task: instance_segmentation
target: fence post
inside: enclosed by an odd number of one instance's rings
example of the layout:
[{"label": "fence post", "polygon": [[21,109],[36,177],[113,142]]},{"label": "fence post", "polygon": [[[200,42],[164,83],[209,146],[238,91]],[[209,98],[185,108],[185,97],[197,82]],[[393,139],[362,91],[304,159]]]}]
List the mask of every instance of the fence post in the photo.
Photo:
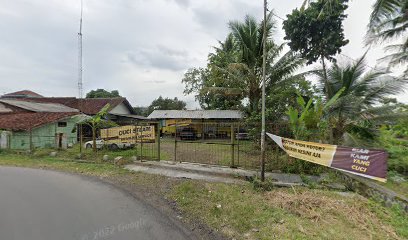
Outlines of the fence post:
[{"label": "fence post", "polygon": [[160,152],[161,154],[160,149],[160,143],[161,139],[160,132],[160,122],[157,122],[156,126],[157,130],[156,128],[157,134],[157,152],[158,160],[160,161],[161,159]]},{"label": "fence post", "polygon": [[140,129],[139,127],[140,131],[140,138],[141,140],[140,145],[141,157],[141,161],[143,161],[143,140],[144,142],[143,127],[141,127],[145,125],[141,124],[140,125]]},{"label": "fence post", "polygon": [[174,162],[178,161],[177,160],[177,118],[175,121],[175,129],[174,144]]},{"label": "fence post", "polygon": [[231,165],[230,167],[234,168],[235,166],[235,162],[234,164],[235,158],[235,138],[234,129],[234,125],[235,124],[231,123]]},{"label": "fence post", "polygon": [[135,137],[134,135],[135,139],[134,143],[135,145],[134,147],[135,151],[135,155],[136,159],[138,158],[137,147],[138,149],[137,140],[138,142],[137,136],[138,136],[136,123],[135,122],[133,119],[132,122],[134,127],[134,131]]}]

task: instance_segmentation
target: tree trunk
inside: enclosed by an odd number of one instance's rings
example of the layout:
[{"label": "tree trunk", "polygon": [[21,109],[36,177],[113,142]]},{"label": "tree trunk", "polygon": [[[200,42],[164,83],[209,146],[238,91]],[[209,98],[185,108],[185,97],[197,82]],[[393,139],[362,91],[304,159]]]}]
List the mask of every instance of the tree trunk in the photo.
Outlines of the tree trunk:
[{"label": "tree trunk", "polygon": [[324,58],[324,56],[321,56],[322,65],[323,69],[323,74],[325,85],[325,94],[327,102],[329,100],[331,95],[328,81],[326,66]]},{"label": "tree trunk", "polygon": [[[328,80],[326,68],[325,59],[323,55],[322,54],[321,58],[323,70],[323,74],[325,87],[325,93],[326,101],[329,101],[331,96]],[[332,129],[330,118],[329,121],[329,140],[330,144],[333,144],[334,139],[333,132],[333,127]]]}]

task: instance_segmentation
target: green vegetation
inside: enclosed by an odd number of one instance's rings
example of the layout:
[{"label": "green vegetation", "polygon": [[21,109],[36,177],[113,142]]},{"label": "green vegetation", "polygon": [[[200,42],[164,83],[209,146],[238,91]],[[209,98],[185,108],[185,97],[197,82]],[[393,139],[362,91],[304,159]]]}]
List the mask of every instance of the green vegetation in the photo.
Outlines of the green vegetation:
[{"label": "green vegetation", "polygon": [[174,99],[168,98],[163,98],[162,96],[158,96],[160,97],[154,100],[153,100],[149,107],[147,107],[146,111],[142,114],[146,116],[147,116],[151,114],[154,110],[185,110],[187,105],[185,101],[179,100],[176,96]]},{"label": "green vegetation", "polygon": [[110,98],[121,97],[118,91],[119,90],[114,90],[110,92],[104,89],[98,89],[96,90],[92,90],[86,94],[86,98]]},{"label": "green vegetation", "polygon": [[[139,160],[142,156],[142,159],[157,159],[157,144],[151,143],[144,143],[142,149],[139,143],[135,148],[123,150],[120,149],[115,151],[103,148],[104,149],[99,149],[95,152],[91,149],[82,148],[82,155],[81,160],[93,162],[101,163],[104,155],[109,155],[109,161],[112,162],[114,158],[120,156],[129,161],[132,157],[136,156]],[[25,151],[13,150],[0,150],[0,154],[9,154],[18,156],[22,156],[35,159],[38,158],[48,158],[51,152],[57,152],[57,158],[64,160],[74,160],[72,159],[80,160],[79,158],[80,150],[78,144],[71,148],[58,150],[52,149],[37,149],[31,154]],[[161,152],[161,158],[165,159],[169,158],[166,152]]]},{"label": "green vegetation", "polygon": [[330,9],[327,9],[327,1],[324,0],[312,1],[307,8],[295,9],[287,16],[287,20],[283,21],[283,28],[286,34],[285,39],[289,41],[288,44],[293,51],[300,52],[301,56],[306,59],[308,64],[315,62],[320,59],[322,63],[323,70],[325,73],[325,60],[334,60],[333,56],[341,52],[341,47],[345,46],[349,41],[345,39],[342,21],[347,17],[344,13],[348,6],[347,5],[348,0],[339,0],[333,1],[330,5]]},{"label": "green vegetation", "polygon": [[[185,94],[195,94],[202,108],[207,109],[242,109],[250,115],[259,113],[260,109],[263,49],[262,41],[264,30],[263,25],[263,21],[259,22],[252,16],[246,16],[244,21],[230,21],[229,26],[230,32],[224,42],[220,42],[214,53],[209,54],[207,67],[205,69],[195,68],[188,70],[182,81],[185,85]],[[273,31],[275,27],[275,23],[271,12],[266,19],[266,34],[267,38],[265,46],[267,55],[266,58],[267,69],[266,78],[266,87],[268,92],[277,86],[284,84],[288,85],[295,80],[303,79],[304,74],[294,74],[302,66],[304,61],[297,55],[292,52],[283,52],[284,45],[275,43],[272,39]],[[293,86],[298,86],[298,83],[293,83]]]},{"label": "green vegetation", "polygon": [[0,152],[0,165],[48,169],[93,176],[109,180],[116,180],[123,184],[128,184],[146,189],[154,189],[154,194],[159,194],[175,201],[188,221],[200,221],[208,225],[213,229],[229,237],[237,239],[369,239],[403,239],[408,237],[406,227],[408,218],[398,207],[384,208],[379,204],[352,193],[342,194],[324,190],[312,190],[304,188],[290,188],[286,189],[272,188],[258,181],[258,187],[254,189],[254,185],[249,183],[242,185],[207,183],[185,180],[172,180],[165,177],[132,172],[110,163],[81,162],[65,159],[63,155],[59,157],[50,157],[38,152],[33,156],[12,153]]},{"label": "green vegetation", "polygon": [[181,209],[192,219],[198,219],[231,238],[240,239],[380,239],[402,239],[408,237],[406,229],[408,218],[396,207],[392,209],[384,208],[374,202],[353,194],[343,196],[333,192],[321,190],[312,190],[303,188],[281,189],[274,189],[268,192],[254,190],[250,184],[242,186],[185,181],[175,187],[171,195]]},{"label": "green vegetation", "polygon": [[380,135],[379,139],[380,145],[386,147],[384,148],[388,150],[389,156],[388,169],[399,173],[408,176],[408,153],[407,155],[408,147],[408,134],[403,138],[396,138],[394,133],[392,129],[388,129],[384,126],[380,131]]},{"label": "green vegetation", "polygon": [[391,44],[384,49],[392,52],[393,53],[381,59],[384,61],[388,61],[390,67],[405,65],[405,71],[401,77],[408,77],[408,39],[406,34],[408,22],[408,17],[407,13],[408,9],[408,2],[404,0],[377,0],[373,6],[373,11],[370,17],[370,21],[368,27],[368,31],[366,39],[368,44],[388,43],[398,41],[398,44]]}]

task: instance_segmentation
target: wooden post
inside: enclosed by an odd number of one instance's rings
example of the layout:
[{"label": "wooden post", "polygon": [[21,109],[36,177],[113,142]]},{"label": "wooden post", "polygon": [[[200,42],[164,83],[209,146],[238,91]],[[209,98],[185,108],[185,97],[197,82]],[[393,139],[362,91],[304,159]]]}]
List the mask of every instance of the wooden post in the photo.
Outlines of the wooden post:
[{"label": "wooden post", "polygon": [[231,167],[234,168],[235,166],[235,142],[234,125],[235,124],[231,123]]}]

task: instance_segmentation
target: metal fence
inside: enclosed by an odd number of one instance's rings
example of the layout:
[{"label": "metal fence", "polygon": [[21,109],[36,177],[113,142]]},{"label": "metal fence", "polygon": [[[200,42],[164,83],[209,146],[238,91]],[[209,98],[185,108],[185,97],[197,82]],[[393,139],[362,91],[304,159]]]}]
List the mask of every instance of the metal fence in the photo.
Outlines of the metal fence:
[{"label": "metal fence", "polygon": [[[166,160],[178,162],[188,162],[246,168],[251,169],[258,169],[260,165],[260,125],[235,122],[220,122],[214,123],[200,122],[195,123],[181,124],[174,127],[173,133],[165,135],[161,140],[161,144],[162,160]],[[268,169],[278,168],[279,158],[282,155],[277,147],[268,140],[267,149],[267,165]],[[282,136],[287,136],[290,132],[287,125],[268,124],[268,131]]]},{"label": "metal fence", "polygon": [[[9,137],[8,147],[20,150],[30,150],[35,153],[48,149],[53,151],[57,150],[69,157],[81,155],[82,158],[97,159],[102,159],[103,155],[107,155],[112,159],[118,155],[130,160],[165,160],[177,162],[188,162],[235,167],[240,167],[248,169],[259,169],[261,156],[260,145],[260,124],[250,124],[243,122],[186,122],[168,127],[163,131],[158,122],[136,121],[126,126],[132,126],[136,129],[145,126],[154,126],[154,141],[142,141],[136,130],[133,145],[126,149],[118,149],[114,150],[106,144],[93,150],[92,131],[86,126],[77,126],[73,135],[57,133],[39,135],[28,132],[14,133]],[[284,155],[277,145],[268,139],[266,143],[266,170],[282,169],[282,164],[287,164],[287,159],[283,159]],[[268,123],[266,131],[285,137],[291,137],[289,126],[282,124]],[[101,139],[100,131],[97,131],[97,140]]]}]

